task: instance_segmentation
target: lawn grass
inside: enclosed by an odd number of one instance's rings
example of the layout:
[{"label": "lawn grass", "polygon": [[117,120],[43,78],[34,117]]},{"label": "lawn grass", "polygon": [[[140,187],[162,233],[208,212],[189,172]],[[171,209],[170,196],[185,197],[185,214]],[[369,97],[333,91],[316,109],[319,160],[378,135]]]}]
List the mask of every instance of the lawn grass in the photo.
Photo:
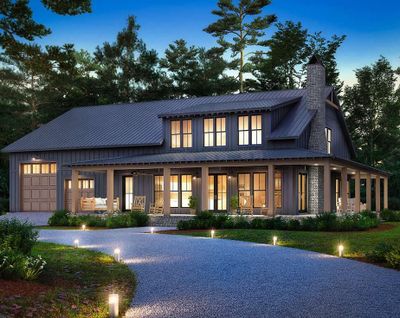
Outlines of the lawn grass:
[{"label": "lawn grass", "polygon": [[[347,257],[361,260],[365,260],[366,253],[374,249],[377,244],[381,242],[399,244],[400,240],[400,222],[389,222],[381,225],[377,229],[373,229],[366,231],[342,232],[319,232],[297,231],[264,230],[262,229],[233,229],[215,230],[215,238],[227,239],[272,244],[272,236],[278,236],[278,245],[314,251],[333,255],[337,255],[338,251],[337,248],[339,244],[343,244],[344,248],[344,256]],[[205,237],[210,236],[210,231],[207,230],[189,231],[171,231],[168,233]]]},{"label": "lawn grass", "polygon": [[48,317],[108,317],[108,294],[112,292],[118,293],[120,298],[120,312],[125,312],[130,305],[136,285],[135,276],[125,264],[115,262],[113,258],[103,253],[56,244],[38,242],[33,249],[33,254],[42,256],[47,262],[44,272],[37,281],[32,282],[20,281],[11,281],[1,280],[0,285],[6,285],[0,289],[0,317]]}]

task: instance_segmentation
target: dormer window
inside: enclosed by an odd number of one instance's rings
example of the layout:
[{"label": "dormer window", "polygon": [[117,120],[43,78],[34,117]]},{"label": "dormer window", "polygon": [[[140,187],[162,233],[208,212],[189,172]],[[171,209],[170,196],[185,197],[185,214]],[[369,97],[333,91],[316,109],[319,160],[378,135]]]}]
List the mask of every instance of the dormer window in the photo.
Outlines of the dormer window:
[{"label": "dormer window", "polygon": [[219,117],[217,118],[204,118],[204,147],[222,146],[226,146],[226,117]]},{"label": "dormer window", "polygon": [[329,128],[325,128],[325,132],[327,144],[327,153],[330,154],[331,154],[332,150],[332,130]]},{"label": "dormer window", "polygon": [[171,123],[171,148],[178,148],[182,147],[184,148],[188,148],[192,147],[192,120],[188,119],[190,120],[172,120]]},{"label": "dormer window", "polygon": [[[240,145],[248,145],[250,144],[255,145],[262,144],[262,115],[254,115],[250,116],[238,116],[238,134],[239,138],[238,143]],[[251,130],[251,135],[250,133]]]}]

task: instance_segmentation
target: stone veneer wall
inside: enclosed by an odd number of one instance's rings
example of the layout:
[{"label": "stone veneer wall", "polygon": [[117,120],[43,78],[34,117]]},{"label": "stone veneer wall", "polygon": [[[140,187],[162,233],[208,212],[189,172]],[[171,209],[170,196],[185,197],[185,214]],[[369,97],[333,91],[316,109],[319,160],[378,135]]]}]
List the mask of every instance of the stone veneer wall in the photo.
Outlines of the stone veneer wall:
[{"label": "stone veneer wall", "polygon": [[309,197],[308,195],[309,200],[308,205],[308,212],[312,214],[316,214],[320,212],[323,212],[324,206],[323,202],[324,198],[323,177],[323,166],[311,166],[308,170],[308,181],[309,185],[308,189]]}]

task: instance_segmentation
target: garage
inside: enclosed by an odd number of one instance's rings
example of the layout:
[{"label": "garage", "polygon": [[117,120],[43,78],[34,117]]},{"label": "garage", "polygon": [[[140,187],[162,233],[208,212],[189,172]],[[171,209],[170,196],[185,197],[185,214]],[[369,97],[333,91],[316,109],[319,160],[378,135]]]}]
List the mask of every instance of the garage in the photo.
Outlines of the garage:
[{"label": "garage", "polygon": [[52,211],[56,209],[56,176],[57,168],[55,163],[29,163],[25,164],[22,164],[22,186],[21,184],[22,192],[21,203],[22,211],[26,212],[43,211]]}]

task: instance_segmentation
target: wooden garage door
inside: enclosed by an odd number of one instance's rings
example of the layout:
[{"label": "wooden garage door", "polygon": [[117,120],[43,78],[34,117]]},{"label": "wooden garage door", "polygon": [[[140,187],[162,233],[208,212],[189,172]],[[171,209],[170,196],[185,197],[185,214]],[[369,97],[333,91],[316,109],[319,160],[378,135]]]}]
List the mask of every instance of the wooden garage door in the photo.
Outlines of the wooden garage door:
[{"label": "wooden garage door", "polygon": [[22,164],[22,192],[21,194],[22,210],[27,212],[34,211],[54,211],[56,208],[56,163],[34,163],[30,164]]}]

